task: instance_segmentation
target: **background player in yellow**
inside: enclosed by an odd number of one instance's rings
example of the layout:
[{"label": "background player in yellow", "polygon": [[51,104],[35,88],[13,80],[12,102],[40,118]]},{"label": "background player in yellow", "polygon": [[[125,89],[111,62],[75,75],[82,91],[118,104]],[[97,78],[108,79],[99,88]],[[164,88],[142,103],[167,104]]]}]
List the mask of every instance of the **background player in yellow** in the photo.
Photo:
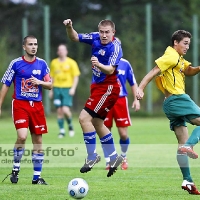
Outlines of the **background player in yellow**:
[{"label": "background player in yellow", "polygon": [[[192,64],[184,59],[183,57],[187,52],[189,50],[190,42],[192,36],[188,31],[182,30],[178,30],[173,33],[171,40],[171,46],[168,46],[162,56],[155,60],[156,65],[143,79],[139,85],[136,96],[139,100],[143,98],[144,94],[144,89],[153,78],[159,73],[161,74],[156,78],[156,82],[158,87],[164,94],[165,98],[163,104],[163,109],[166,115],[170,122],[170,129],[174,132],[178,142],[177,159],[179,166],[183,176],[182,189],[187,190],[191,194],[200,195],[200,193],[197,189],[195,185],[191,176],[189,167],[188,156],[192,158],[197,158],[198,156],[193,150],[193,146],[198,143],[200,136],[200,109],[185,91],[185,76],[194,76],[200,72],[200,66],[196,67],[192,67]],[[186,122],[196,126],[192,133],[188,139],[188,131],[187,127]]]},{"label": "background player in yellow", "polygon": [[75,93],[78,84],[80,73],[80,71],[77,62],[71,58],[67,56],[68,54],[68,50],[66,45],[61,43],[58,47],[57,52],[58,57],[52,60],[50,64],[50,74],[52,78],[53,82],[53,90],[51,90],[50,95],[51,99],[53,96],[53,102],[57,110],[57,121],[59,128],[59,133],[58,137],[62,139],[65,135],[64,123],[64,119],[66,119],[68,125],[69,133],[69,137],[73,137],[75,133],[74,130],[72,122],[72,114],[70,108],[73,104],[73,97]]}]

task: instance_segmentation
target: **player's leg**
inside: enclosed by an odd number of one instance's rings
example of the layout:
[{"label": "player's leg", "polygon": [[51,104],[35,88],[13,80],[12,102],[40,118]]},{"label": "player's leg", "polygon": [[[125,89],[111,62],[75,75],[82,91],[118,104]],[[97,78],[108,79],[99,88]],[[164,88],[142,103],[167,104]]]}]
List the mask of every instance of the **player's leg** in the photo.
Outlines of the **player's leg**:
[{"label": "player's leg", "polygon": [[64,115],[62,111],[62,107],[61,88],[54,87],[53,90],[53,103],[56,109],[57,117],[57,123],[59,128],[59,132],[58,136],[59,138],[63,138],[65,136],[64,121]]},{"label": "player's leg", "polygon": [[31,133],[32,143],[33,143],[32,160],[34,173],[33,175],[32,184],[42,184],[47,185],[47,184],[41,176],[42,169],[44,157],[44,153],[42,147],[42,134],[39,134]]},{"label": "player's leg", "polygon": [[[193,131],[188,139],[185,144],[181,147],[180,146],[180,151],[185,152],[187,152],[188,156],[194,159],[198,158],[198,154],[193,151],[193,147],[199,142],[200,134],[200,111],[199,106],[196,105],[194,101],[189,98],[187,99],[187,103],[184,104],[188,106],[184,108],[186,113],[185,118],[184,118],[187,122],[197,126]],[[186,95],[185,99],[187,97]]]},{"label": "player's leg", "polygon": [[30,108],[29,111],[29,129],[30,129],[33,146],[32,156],[33,170],[33,175],[32,184],[42,184],[46,185],[46,183],[43,178],[41,178],[42,167],[43,165],[44,155],[42,147],[42,134],[44,134],[48,132],[47,129],[46,120],[44,112],[44,106],[43,108],[42,102],[34,102]]},{"label": "player's leg", "polygon": [[63,138],[65,135],[64,120],[64,114],[62,108],[63,107],[57,107],[56,111],[57,113],[57,122],[59,127],[59,131],[58,138]]},{"label": "player's leg", "polygon": [[186,190],[191,194],[195,194],[200,195],[200,193],[196,188],[196,187],[193,182],[192,178],[190,174],[190,170],[188,158],[187,153],[186,153],[179,151],[179,147],[183,145],[187,141],[188,137],[188,131],[187,127],[183,126],[175,126],[174,129],[178,142],[177,160],[178,163],[182,173],[183,177],[182,189]]},{"label": "player's leg", "polygon": [[73,95],[72,97],[69,93],[70,88],[62,88],[62,108],[66,121],[68,125],[69,135],[71,137],[73,137],[75,133],[74,130],[72,120],[72,113],[70,109],[71,106],[72,108],[73,102]]},{"label": "player's leg", "polygon": [[[111,129],[113,125],[113,119],[114,105],[113,107],[108,113],[104,121],[104,124],[109,130],[111,133]],[[103,151],[105,160],[106,162],[106,168],[104,169],[109,170],[110,166],[109,164],[110,162],[110,158],[108,154],[103,148],[103,145],[102,147]]]},{"label": "player's leg", "polygon": [[131,119],[129,113],[128,105],[128,101],[127,97],[120,97],[117,101],[114,107],[114,118],[118,131],[120,138],[119,142],[121,149],[121,155],[124,159],[122,165],[121,164],[121,169],[126,170],[128,167],[127,153],[129,144],[130,144],[130,140],[128,134],[128,126],[131,126]]},{"label": "player's leg", "polygon": [[110,161],[109,165],[110,165],[109,171],[107,175],[107,177],[108,177],[112,176],[114,172],[116,172],[118,166],[122,163],[123,159],[120,155],[119,157],[116,151],[112,134],[108,128],[104,125],[104,120],[99,118],[93,118],[93,120],[92,121],[96,131],[100,139],[100,140],[103,150],[107,153],[103,153],[110,157]]},{"label": "player's leg", "polygon": [[63,106],[62,109],[66,119],[68,126],[69,132],[69,136],[72,137],[73,137],[75,133],[74,130],[72,120],[72,114],[70,109],[71,108],[67,106]]},{"label": "player's leg", "polygon": [[128,167],[128,162],[127,155],[128,147],[130,143],[130,140],[128,134],[128,127],[118,127],[119,137],[120,135],[120,141],[119,141],[121,149],[121,155],[124,159],[122,165],[121,163],[121,168],[122,170],[126,170]]},{"label": "player's leg", "polygon": [[192,124],[197,125],[197,126],[192,132],[190,136],[184,145],[180,147],[180,149],[182,152],[186,152],[187,153],[189,157],[194,159],[198,158],[198,154],[193,151],[193,147],[199,142],[200,136],[200,117],[198,117],[194,119],[191,119]]},{"label": "player's leg", "polygon": [[20,169],[20,162],[22,158],[24,152],[25,144],[27,138],[28,132],[28,126],[29,120],[27,110],[29,106],[30,105],[26,102],[18,100],[13,100],[12,104],[12,108],[13,120],[15,127],[17,131],[17,138],[14,146],[13,153],[14,157],[13,158],[13,167],[10,179],[12,183],[17,183],[18,181],[18,176]]},{"label": "player's leg", "polygon": [[94,165],[100,161],[100,157],[96,152],[96,131],[92,123],[92,116],[84,109],[83,109],[80,114],[79,117],[79,122],[81,126],[83,133],[84,140],[86,147],[87,153],[87,157],[83,166],[80,170],[81,173],[86,173],[92,169]]}]

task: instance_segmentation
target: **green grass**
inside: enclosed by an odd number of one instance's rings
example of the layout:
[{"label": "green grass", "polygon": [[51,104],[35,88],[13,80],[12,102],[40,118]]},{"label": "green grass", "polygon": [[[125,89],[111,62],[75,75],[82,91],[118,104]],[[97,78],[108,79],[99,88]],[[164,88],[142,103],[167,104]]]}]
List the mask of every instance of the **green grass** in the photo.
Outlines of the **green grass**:
[{"label": "green grass", "polygon": [[[49,133],[43,136],[44,146],[45,151],[47,147],[51,147],[51,151],[44,157],[48,162],[44,163],[42,175],[48,184],[47,186],[41,185],[31,185],[33,169],[32,171],[32,164],[28,163],[21,164],[20,178],[18,184],[11,184],[9,178],[0,184],[0,200],[36,200],[40,199],[45,200],[73,200],[69,196],[66,189],[69,181],[77,176],[83,178],[89,183],[89,191],[85,199],[90,200],[134,200],[138,199],[143,200],[158,200],[197,199],[197,196],[190,195],[181,189],[182,177],[181,173],[176,162],[176,153],[177,143],[173,132],[169,130],[169,124],[167,118],[132,118],[133,125],[129,129],[129,134],[131,141],[128,153],[129,169],[125,171],[119,169],[116,174],[109,178],[105,177],[108,171],[104,170],[105,164],[100,144],[98,140],[97,151],[102,157],[102,161],[95,166],[92,171],[86,174],[82,174],[78,171],[83,164],[86,154],[85,146],[83,142],[82,133],[77,119],[74,119],[74,123],[76,134],[72,139],[68,135],[63,139],[57,139],[58,130],[55,117],[56,116],[47,118]],[[14,143],[16,138],[16,133],[11,118],[0,118],[1,149],[12,149]],[[6,163],[2,163],[2,160],[12,160],[12,156],[6,155],[0,151],[0,180],[3,180],[6,175],[11,172],[12,164]],[[191,172],[195,180],[197,187],[200,187],[199,160],[190,160]],[[117,151],[120,152],[120,147],[118,144],[119,137],[116,128],[113,128],[113,133],[116,145]],[[31,140],[29,135],[26,146],[27,150],[32,148]],[[61,148],[65,150],[66,156],[61,155]],[[198,153],[200,150],[198,145],[194,148]],[[31,155],[27,155],[22,158],[31,159]],[[69,153],[73,152],[74,156],[67,155],[67,151]],[[195,127],[189,126],[190,132]]]}]

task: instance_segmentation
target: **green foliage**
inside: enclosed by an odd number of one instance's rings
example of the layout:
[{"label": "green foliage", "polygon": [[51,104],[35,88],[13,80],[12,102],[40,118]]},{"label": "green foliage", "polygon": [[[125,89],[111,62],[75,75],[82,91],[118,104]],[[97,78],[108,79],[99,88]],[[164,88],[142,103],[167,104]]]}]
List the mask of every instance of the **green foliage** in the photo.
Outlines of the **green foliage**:
[{"label": "green foliage", "polygon": [[[38,39],[39,45],[38,56],[44,58],[44,46],[43,5],[50,5],[50,38],[51,42],[50,57],[52,59],[56,57],[56,50],[59,43],[67,43],[69,51],[69,56],[78,62],[82,74],[80,78],[80,82],[77,89],[77,93],[74,100],[75,104],[73,109],[80,110],[89,94],[89,86],[91,78],[90,61],[90,57],[91,53],[89,45],[76,43],[72,42],[67,38],[65,28],[62,21],[70,17],[73,21],[73,25],[76,31],[83,33],[97,31],[97,26],[100,20],[107,18],[111,18],[116,24],[116,35],[121,39],[123,48],[124,58],[128,59],[132,65],[138,82],[139,83],[146,73],[146,9],[146,4],[151,2],[152,8],[152,67],[154,67],[154,60],[163,54],[164,50],[170,43],[170,39],[173,32],[178,29],[185,29],[192,32],[192,16],[195,14],[200,17],[199,9],[200,5],[200,0],[185,1],[179,0],[112,0],[108,1],[94,0],[75,0],[71,1],[65,0],[38,0],[36,5],[5,3],[0,2],[0,19],[1,31],[0,36],[2,44],[2,39],[7,38],[7,41],[3,48],[3,58],[4,62],[0,70],[0,75],[2,75],[3,71],[11,60],[16,57],[20,56],[22,51],[21,46],[22,37],[21,28],[21,21],[24,16],[28,17],[29,27],[29,34],[35,35]],[[163,95],[153,85],[153,103],[155,112],[160,111]],[[192,95],[192,79],[187,79],[187,88],[188,94]],[[185,58],[191,62],[193,58],[192,45]],[[145,111],[146,99],[144,99],[141,111]]]}]

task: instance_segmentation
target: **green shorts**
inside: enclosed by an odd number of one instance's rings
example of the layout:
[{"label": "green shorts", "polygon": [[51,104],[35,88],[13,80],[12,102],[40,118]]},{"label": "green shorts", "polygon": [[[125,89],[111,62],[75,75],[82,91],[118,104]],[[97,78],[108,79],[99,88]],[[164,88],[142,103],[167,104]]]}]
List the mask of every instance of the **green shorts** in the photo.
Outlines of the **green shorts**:
[{"label": "green shorts", "polygon": [[54,103],[55,107],[59,108],[58,107],[66,106],[70,107],[72,106],[73,96],[72,97],[69,93],[70,88],[58,88],[54,87],[53,89]]},{"label": "green shorts", "polygon": [[170,129],[173,130],[175,126],[186,126],[186,122],[192,124],[190,120],[195,118],[200,117],[200,107],[196,105],[194,101],[191,99],[189,95],[185,94],[180,94],[182,95],[173,95],[165,99],[165,100],[163,103],[163,108],[164,112],[169,120],[170,120]]}]

